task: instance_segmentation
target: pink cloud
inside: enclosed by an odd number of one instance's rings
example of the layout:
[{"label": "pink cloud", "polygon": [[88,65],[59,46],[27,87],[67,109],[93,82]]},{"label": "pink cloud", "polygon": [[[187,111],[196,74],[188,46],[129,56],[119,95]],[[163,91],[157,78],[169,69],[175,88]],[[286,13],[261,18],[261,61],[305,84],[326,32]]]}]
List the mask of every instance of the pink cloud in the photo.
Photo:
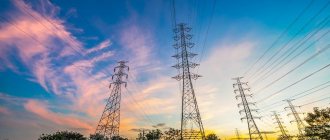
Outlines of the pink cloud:
[{"label": "pink cloud", "polygon": [[[16,8],[21,11],[13,15],[9,15],[8,18],[15,16],[14,20],[10,21],[10,24],[4,24],[0,30],[0,55],[1,61],[6,62],[5,67],[12,69],[14,69],[15,64],[9,60],[10,56],[8,55],[13,49],[17,49],[19,57],[23,64],[30,70],[33,77],[32,81],[39,83],[45,90],[67,98],[73,102],[74,106],[79,106],[79,111],[86,112],[84,109],[87,104],[93,100],[92,96],[101,96],[96,102],[100,102],[104,97],[104,90],[99,86],[99,81],[95,81],[88,75],[89,71],[85,71],[86,68],[80,68],[83,67],[87,67],[92,70],[94,63],[99,62],[106,58],[112,57],[114,52],[108,51],[89,58],[91,60],[75,60],[74,65],[70,65],[62,67],[53,68],[55,59],[48,55],[59,52],[56,59],[60,59],[65,56],[80,56],[71,47],[82,50],[82,43],[77,40],[66,28],[62,20],[55,18],[58,8],[50,3],[42,1],[42,8],[39,12],[31,8],[31,6],[21,1],[13,1]],[[87,51],[92,52],[101,50],[111,45],[110,40],[105,40],[98,45]],[[91,107],[87,110],[88,114],[96,114]],[[95,92],[100,88],[100,92]],[[33,16],[29,16],[27,13],[31,14]],[[100,76],[101,78],[105,78],[105,76]]]},{"label": "pink cloud", "polygon": [[8,115],[12,114],[11,113],[7,108],[3,107],[0,106],[0,114]]},{"label": "pink cloud", "polygon": [[153,40],[151,33],[145,29],[141,28],[137,25],[133,24],[131,24],[126,27],[123,28],[120,34],[120,41],[123,47],[130,51],[130,61],[131,66],[135,67],[139,67],[143,66],[150,65],[150,60],[153,47],[154,47]]},{"label": "pink cloud", "polygon": [[87,50],[87,53],[91,53],[99,51],[105,48],[110,46],[111,44],[112,46],[112,42],[108,39],[105,40],[96,46],[93,47]]},{"label": "pink cloud", "polygon": [[[107,78],[111,75],[104,75],[101,71],[91,74],[90,72],[96,63],[114,56],[114,52],[109,51],[98,54],[106,48],[111,45],[111,40],[106,40],[102,42],[90,49],[83,49],[84,44],[78,41],[67,29],[64,24],[65,21],[55,18],[57,8],[49,3],[43,3],[46,8],[38,12],[22,1],[14,1],[16,6],[22,13],[16,14],[14,20],[9,21],[13,24],[4,24],[0,30],[0,57],[6,60],[8,68],[14,69],[15,64],[11,62],[8,55],[13,49],[17,49],[19,57],[23,64],[27,66],[34,78],[33,80],[40,84],[44,89],[59,96],[70,101],[70,105],[61,107],[74,112],[85,113],[88,117],[89,121],[93,121],[93,126],[81,119],[74,116],[53,112],[46,103],[29,99],[24,105],[25,109],[35,114],[41,118],[63,126],[75,127],[79,127],[91,130],[96,124],[101,114],[105,104],[104,100],[109,97],[110,91],[108,87],[109,82]],[[131,73],[136,74],[142,72],[137,68],[146,67],[151,70],[155,71],[159,70],[158,60],[153,58],[152,54],[153,44],[153,39],[151,33],[136,25],[132,25],[121,32],[120,41],[129,52],[128,56],[131,61],[129,63],[132,69]],[[56,59],[60,60],[65,56],[71,56],[75,57],[80,55],[69,47],[70,46],[89,53],[96,53],[97,55],[87,59],[73,60],[75,61],[65,66],[53,68],[53,64],[54,58],[49,57],[55,52],[59,52]],[[135,93],[139,96],[133,96],[144,104],[157,104],[161,102],[159,98],[146,99],[148,96],[155,92],[165,88],[164,85],[150,85],[141,94]],[[130,127],[136,127],[130,114],[139,114],[138,109],[122,112],[130,115],[123,119],[123,130],[128,131]],[[32,15],[38,19],[36,20],[22,11],[27,10]],[[50,14],[46,13],[49,8]],[[26,31],[28,35],[20,30]],[[130,102],[127,107],[132,106]],[[163,101],[165,103],[170,104],[166,101]],[[66,91],[61,90],[66,88]]]},{"label": "pink cloud", "polygon": [[28,100],[27,103],[24,104],[25,109],[28,111],[33,113],[46,120],[48,120],[52,122],[57,124],[66,126],[74,128],[80,128],[88,130],[86,131],[91,131],[93,130],[93,126],[88,123],[85,122],[85,121],[72,116],[66,115],[61,114],[53,112],[50,109],[49,111],[48,105],[43,102],[42,102],[35,100]]},{"label": "pink cloud", "polygon": [[[35,11],[28,5],[22,1],[13,1],[15,6],[23,13],[13,15],[9,15],[8,18],[15,16],[10,22],[9,24],[2,24],[4,25],[0,30],[0,43],[1,41],[0,50],[1,60],[5,62],[7,67],[15,71],[15,64],[12,63],[9,58],[12,50],[17,49],[19,58],[22,62],[32,73],[36,80],[42,87],[48,91],[56,91],[57,94],[61,94],[58,89],[52,89],[52,87],[60,87],[53,84],[55,83],[51,81],[55,79],[59,81],[58,75],[55,75],[56,72],[51,68],[52,64],[51,65],[52,58],[49,57],[49,54],[53,53],[57,50],[59,50],[55,52],[60,52],[59,55],[61,57],[69,55],[73,55],[74,51],[68,46],[74,47],[79,50],[81,47],[81,43],[72,36],[70,32],[68,32],[63,24],[63,21],[56,19],[50,17],[54,15],[47,16],[36,11]],[[60,45],[61,43],[56,42],[55,39],[61,40],[64,45]],[[54,6],[47,4],[49,5],[48,9],[54,9]],[[53,86],[48,85],[50,82]]]}]

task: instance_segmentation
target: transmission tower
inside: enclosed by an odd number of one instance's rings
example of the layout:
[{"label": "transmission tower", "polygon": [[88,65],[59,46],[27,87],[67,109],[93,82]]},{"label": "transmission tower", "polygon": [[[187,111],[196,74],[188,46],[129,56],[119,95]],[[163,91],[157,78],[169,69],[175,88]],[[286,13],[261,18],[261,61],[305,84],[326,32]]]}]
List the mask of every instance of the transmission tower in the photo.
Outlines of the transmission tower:
[{"label": "transmission tower", "polygon": [[238,129],[236,127],[235,132],[236,138],[231,138],[231,140],[250,140],[250,138],[245,138],[241,137],[241,136]]},{"label": "transmission tower", "polygon": [[178,63],[176,65],[172,66],[180,71],[178,75],[173,78],[179,81],[182,80],[182,101],[181,124],[181,139],[205,139],[205,135],[203,126],[197,103],[193,86],[192,79],[197,79],[201,75],[194,74],[189,71],[199,65],[189,60],[198,54],[190,53],[188,49],[192,48],[194,44],[190,42],[192,35],[188,34],[192,28],[187,27],[187,25],[183,23],[179,23],[174,30],[175,36],[174,35],[175,44],[173,45],[177,52],[173,57],[177,59]]},{"label": "transmission tower", "polygon": [[114,68],[115,73],[112,77],[113,82],[109,84],[110,90],[112,85],[112,88],[110,96],[107,101],[106,105],[103,112],[96,129],[96,133],[101,134],[109,138],[111,138],[115,136],[119,136],[120,116],[120,110],[121,92],[121,88],[122,84],[125,84],[125,88],[127,86],[127,82],[123,81],[124,76],[127,80],[128,75],[124,72],[127,70],[128,72],[129,68],[129,67],[125,65],[126,61],[118,61],[119,65]]},{"label": "transmission tower", "polygon": [[296,122],[298,130],[299,135],[298,136],[299,139],[303,139],[304,135],[303,131],[304,131],[305,126],[299,115],[299,114],[303,114],[302,113],[298,113],[295,108],[296,107],[300,107],[298,106],[294,106],[291,101],[293,101],[293,99],[287,99],[289,100],[284,100],[290,105],[287,107],[285,107],[285,109],[289,108],[291,111],[292,112],[287,115],[292,115],[294,116],[294,120],[293,121],[289,121],[291,122],[289,123]]},{"label": "transmission tower", "polygon": [[274,118],[276,122],[274,122],[278,125],[278,129],[279,128],[281,133],[281,137],[288,140],[289,138],[290,140],[290,136],[286,133],[289,131],[287,131],[285,126],[284,125],[282,121],[282,119],[279,114],[275,111],[273,111],[273,115],[272,115]]},{"label": "transmission tower", "polygon": [[142,129],[138,129],[138,133],[139,132],[137,140],[146,140],[146,136],[145,138],[146,132],[151,131],[148,129],[140,128]]},{"label": "transmission tower", "polygon": [[[249,92],[250,88],[243,88],[243,84],[247,86],[247,82],[243,82],[239,81],[244,77],[236,77],[238,78],[233,78],[234,81],[235,79],[237,83],[233,84],[233,87],[234,89],[236,85],[237,87],[238,88],[234,90],[235,94],[237,94],[237,90],[239,93],[240,94],[235,96],[236,99],[241,98],[241,100],[242,102],[238,104],[238,107],[243,106],[243,109],[239,111],[240,115],[242,112],[245,112],[245,117],[241,118],[241,120],[246,119],[248,124],[249,133],[250,139],[258,139],[263,140],[262,136],[256,124],[254,119],[260,119],[260,117],[256,117],[252,115],[253,110],[254,111],[258,111],[256,109],[252,109],[251,110],[250,105],[254,105],[256,104],[252,102],[248,102],[246,97],[252,97],[252,94],[245,94],[244,91],[248,90]],[[256,135],[256,137],[253,136]]]},{"label": "transmission tower", "polygon": [[241,138],[239,132],[239,131],[236,127],[235,131],[236,135],[236,139],[240,140]]}]

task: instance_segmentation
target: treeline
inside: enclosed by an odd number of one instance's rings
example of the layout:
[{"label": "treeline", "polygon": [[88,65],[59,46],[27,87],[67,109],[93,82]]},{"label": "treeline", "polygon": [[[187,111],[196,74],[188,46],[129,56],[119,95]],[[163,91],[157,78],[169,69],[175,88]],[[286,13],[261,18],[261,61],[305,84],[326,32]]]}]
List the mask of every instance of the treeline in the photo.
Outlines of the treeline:
[{"label": "treeline", "polygon": [[[305,119],[307,125],[305,128],[305,132],[304,136],[298,136],[298,139],[319,140],[330,140],[330,108],[328,107],[324,109],[320,109],[315,106],[313,112],[308,113]],[[88,137],[85,137],[81,134],[76,132],[68,131],[62,131],[52,134],[42,134],[38,140],[128,140],[128,138],[123,137],[119,136],[108,138],[102,135],[98,134],[92,134]],[[138,135],[137,140],[158,140],[162,139],[167,140],[180,140],[180,130],[171,128],[163,132],[158,129],[144,132],[140,132]],[[214,134],[210,134],[206,136],[206,140],[221,140],[218,136]],[[288,137],[280,136],[277,138],[280,140],[285,140],[292,139],[293,136]]]},{"label": "treeline", "polygon": [[[61,131],[53,134],[43,134],[40,136],[38,140],[128,140],[128,138],[117,136],[110,138],[103,136],[105,135],[97,134],[92,134],[88,137],[85,137],[81,134],[77,132],[69,131]],[[136,140],[158,140],[162,139],[167,140],[180,140],[180,130],[174,129],[175,128],[170,128],[166,131],[162,132],[162,131],[158,129],[144,132],[140,132],[137,137]],[[212,133],[206,136],[206,140],[220,140],[217,135]]]},{"label": "treeline", "polygon": [[278,140],[289,140],[293,139],[304,140],[330,140],[330,108],[328,107],[324,109],[320,109],[317,107],[316,106],[313,110],[313,112],[308,113],[304,120],[306,121],[307,125],[304,130],[305,132],[303,136],[298,136],[300,135],[294,136],[292,136],[292,135],[288,137],[280,135],[278,138]]}]

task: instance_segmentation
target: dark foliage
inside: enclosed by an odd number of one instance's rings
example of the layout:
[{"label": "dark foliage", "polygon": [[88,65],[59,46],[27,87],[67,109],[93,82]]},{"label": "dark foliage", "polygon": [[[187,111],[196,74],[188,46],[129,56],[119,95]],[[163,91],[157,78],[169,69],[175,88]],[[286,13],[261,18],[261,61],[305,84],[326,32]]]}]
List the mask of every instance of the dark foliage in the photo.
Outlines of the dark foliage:
[{"label": "dark foliage", "polygon": [[147,140],[159,140],[162,136],[163,135],[162,132],[158,129],[150,131],[146,134],[146,136]]},{"label": "dark foliage", "polygon": [[90,140],[108,140],[110,139],[101,134],[97,133],[95,134],[91,134],[90,136]]},{"label": "dark foliage", "polygon": [[68,131],[61,131],[57,132],[53,134],[43,134],[37,139],[40,140],[88,140],[81,134],[76,132]]},{"label": "dark foliage", "polygon": [[115,136],[110,139],[112,140],[128,140],[128,138],[126,138],[119,136]]},{"label": "dark foliage", "polygon": [[164,136],[163,136],[165,140],[180,140],[181,139],[180,134],[180,130],[172,128],[168,128],[170,129],[164,132]]},{"label": "dark foliage", "polygon": [[220,138],[218,138],[218,136],[216,134],[212,133],[206,136],[206,140],[220,140]]},{"label": "dark foliage", "polygon": [[309,126],[308,126],[305,128],[306,136],[315,139],[323,139],[330,140],[330,108],[322,109],[320,109],[316,107],[315,109],[314,107],[314,112],[310,113],[309,112],[307,116],[305,119]]}]

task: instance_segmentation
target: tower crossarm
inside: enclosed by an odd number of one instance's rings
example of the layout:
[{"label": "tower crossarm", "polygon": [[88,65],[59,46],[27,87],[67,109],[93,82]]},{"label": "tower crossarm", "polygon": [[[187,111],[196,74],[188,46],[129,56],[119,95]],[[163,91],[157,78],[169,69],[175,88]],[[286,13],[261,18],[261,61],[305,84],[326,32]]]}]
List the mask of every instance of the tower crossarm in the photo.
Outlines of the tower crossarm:
[{"label": "tower crossarm", "polygon": [[242,103],[236,104],[239,106],[237,107],[244,106],[244,104],[249,105],[255,105],[257,103],[255,102],[245,102],[247,103]]},{"label": "tower crossarm", "polygon": [[175,42],[173,46],[176,50],[176,54],[172,56],[178,60],[178,63],[172,66],[181,72],[177,75],[171,78],[173,78],[181,82],[182,82],[182,86],[181,92],[182,90],[181,119],[181,139],[200,139],[205,140],[205,135],[204,130],[201,118],[193,85],[192,80],[193,79],[195,80],[202,76],[192,73],[190,70],[200,65],[189,60],[198,55],[187,50],[195,45],[191,41],[192,35],[188,34],[192,29],[185,24],[181,23],[175,26],[177,27],[173,30],[175,35],[174,40]]},{"label": "tower crossarm", "polygon": [[280,130],[278,131],[281,132],[281,136],[287,139],[289,138],[289,135],[287,134],[288,132],[286,129],[286,128],[281,120],[281,118],[279,114],[275,111],[273,111],[273,116],[272,114],[273,118],[274,116],[275,122],[278,126],[276,127]]},{"label": "tower crossarm", "polygon": [[[250,109],[251,112],[258,112],[259,109]],[[244,113],[246,111],[243,109],[239,111],[239,114]]]},{"label": "tower crossarm", "polygon": [[[175,69],[180,69],[184,67],[186,67],[186,64],[182,63],[179,63],[171,67],[177,68]],[[191,62],[188,62],[187,66],[190,67],[191,68],[196,68],[194,67],[199,66],[199,64]]]},{"label": "tower crossarm", "polygon": [[238,112],[240,113],[244,112],[245,114],[245,116],[240,119],[242,120],[246,119],[248,126],[249,131],[249,135],[250,139],[254,139],[254,138],[258,139],[263,140],[263,138],[255,121],[255,119],[259,119],[261,118],[257,116],[253,116],[252,112],[257,111],[256,109],[253,109],[249,106],[251,105],[255,105],[255,102],[248,102],[247,97],[252,97],[252,95],[250,94],[246,94],[245,91],[249,91],[251,89],[249,88],[243,87],[243,85],[247,86],[247,82],[241,82],[241,79],[244,77],[237,77],[232,79],[236,81],[237,82],[233,84],[233,88],[237,88],[233,91],[237,94],[239,94],[234,98],[238,99],[239,98],[241,99],[241,103],[238,104],[238,107],[243,107],[243,109]]},{"label": "tower crossarm", "polygon": [[113,69],[115,73],[112,77],[113,82],[109,84],[109,88],[111,89],[111,93],[108,99],[105,107],[102,114],[97,126],[96,129],[95,133],[101,134],[110,139],[115,136],[119,136],[120,116],[120,112],[121,92],[121,85],[125,83],[125,88],[127,85],[127,81],[123,81],[123,77],[128,78],[128,75],[124,72],[129,70],[129,67],[124,64],[128,62],[126,61],[119,61],[118,64],[120,64]]},{"label": "tower crossarm", "polygon": [[294,106],[292,103],[293,99],[289,99],[287,100],[283,100],[287,102],[289,106],[284,108],[287,109],[289,108],[291,111],[292,112],[288,114],[288,116],[291,115],[294,117],[294,120],[290,122],[296,122],[299,135],[298,137],[303,137],[304,135],[304,130],[305,126],[302,120],[299,115],[299,114],[301,114],[296,111],[296,107],[297,107],[299,106]]}]

